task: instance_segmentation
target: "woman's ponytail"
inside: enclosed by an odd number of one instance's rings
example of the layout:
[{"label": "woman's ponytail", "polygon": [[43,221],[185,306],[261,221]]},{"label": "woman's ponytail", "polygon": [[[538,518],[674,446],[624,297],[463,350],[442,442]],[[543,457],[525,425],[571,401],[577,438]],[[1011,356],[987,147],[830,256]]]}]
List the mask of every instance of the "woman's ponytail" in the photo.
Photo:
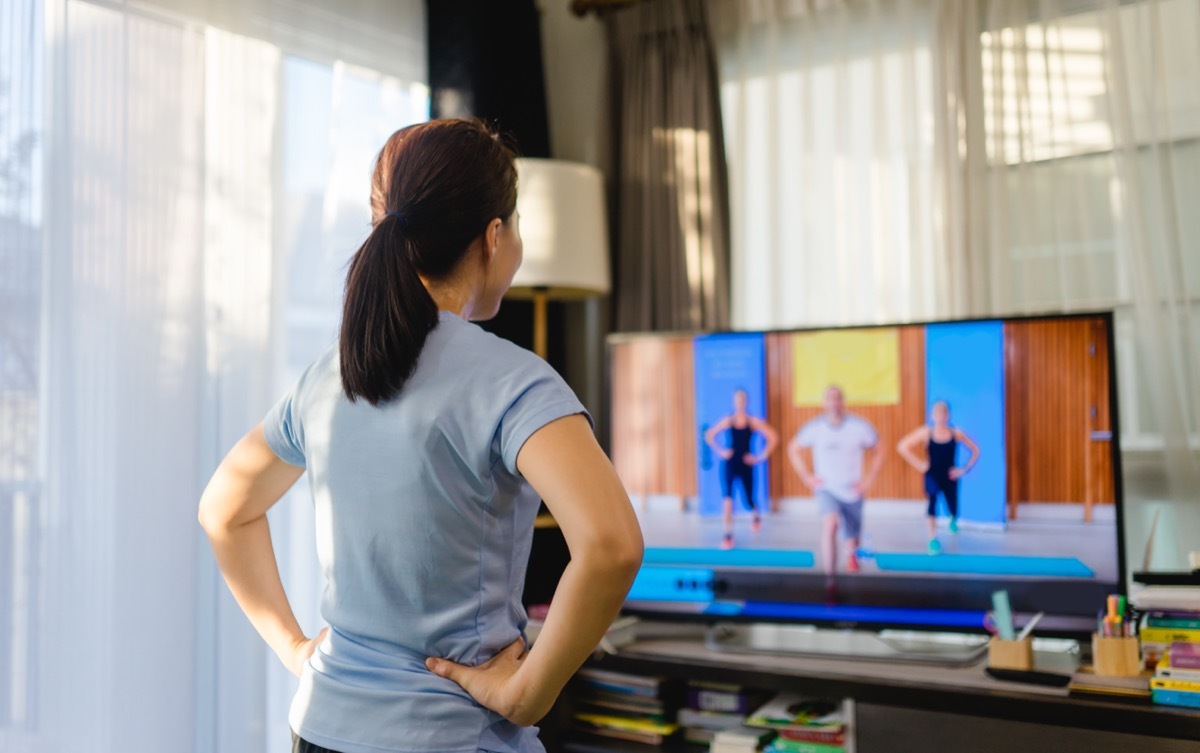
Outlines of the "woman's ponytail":
[{"label": "woman's ponytail", "polygon": [[339,346],[342,387],[350,402],[362,398],[375,407],[395,397],[412,375],[429,334],[438,325],[438,307],[425,285],[449,280],[493,220],[511,218],[516,206],[517,177],[512,149],[478,121],[449,119],[431,121],[403,128],[391,136],[376,161],[371,190],[372,232],[353,258],[348,269]]},{"label": "woman's ponytail", "polygon": [[352,259],[347,276],[339,345],[340,362],[343,391],[352,402],[361,397],[374,406],[387,401],[397,394],[414,371],[425,340],[438,321],[438,308],[419,277],[410,245],[409,230],[403,218],[390,214],[384,216]]}]

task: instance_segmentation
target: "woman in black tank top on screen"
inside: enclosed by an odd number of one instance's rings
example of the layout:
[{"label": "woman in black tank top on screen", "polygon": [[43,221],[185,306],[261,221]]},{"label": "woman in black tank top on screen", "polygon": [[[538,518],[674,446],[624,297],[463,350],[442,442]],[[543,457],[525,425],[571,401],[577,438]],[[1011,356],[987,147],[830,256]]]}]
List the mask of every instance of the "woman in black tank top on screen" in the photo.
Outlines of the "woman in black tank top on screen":
[{"label": "woman in black tank top on screen", "polygon": [[[761,526],[761,517],[754,498],[754,466],[764,461],[770,454],[778,442],[778,435],[765,421],[751,416],[746,412],[747,394],[744,390],[737,390],[733,395],[734,413],[720,420],[705,432],[705,441],[723,461],[720,468],[723,499],[724,534],[721,544],[722,548],[728,549],[733,547],[733,498],[735,481],[741,486],[743,493],[743,503],[748,511],[753,512],[752,531],[757,533]],[[755,432],[763,434],[765,446],[757,455],[750,450]],[[717,444],[716,437],[727,429],[730,435],[729,447]]]},{"label": "woman in black tank top on screen", "polygon": [[[939,496],[945,499],[950,516],[949,531],[953,534],[958,533],[958,481],[976,463],[980,454],[978,446],[964,432],[950,424],[949,405],[944,401],[936,401],[931,408],[931,424],[914,429],[900,441],[897,448],[902,457],[915,469],[924,475],[924,486],[928,501],[927,516],[930,539],[928,547],[931,555],[941,553],[941,544],[937,536],[937,504]],[[959,442],[967,447],[972,455],[964,466],[955,466]],[[926,450],[926,458],[921,458],[917,451],[923,444]]]}]

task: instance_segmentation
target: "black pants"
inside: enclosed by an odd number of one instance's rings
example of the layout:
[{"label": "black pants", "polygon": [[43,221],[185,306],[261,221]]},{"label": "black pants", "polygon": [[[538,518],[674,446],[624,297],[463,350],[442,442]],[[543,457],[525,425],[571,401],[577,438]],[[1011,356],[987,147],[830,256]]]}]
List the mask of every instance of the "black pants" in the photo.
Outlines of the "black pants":
[{"label": "black pants", "polygon": [[925,481],[925,488],[928,498],[928,504],[927,513],[929,517],[935,517],[937,512],[937,502],[939,494],[945,498],[951,517],[956,518],[958,514],[958,481],[950,479],[948,475],[942,476],[935,476],[931,474],[926,474]]},{"label": "black pants", "polygon": [[337,752],[308,742],[301,738],[293,730],[292,735],[292,753],[337,753]]},{"label": "black pants", "polygon": [[744,493],[743,503],[747,510],[755,510],[753,493],[754,489],[754,467],[739,461],[730,460],[722,462],[721,471],[721,481],[724,497],[732,499],[734,495],[733,485],[735,481],[740,482]]}]

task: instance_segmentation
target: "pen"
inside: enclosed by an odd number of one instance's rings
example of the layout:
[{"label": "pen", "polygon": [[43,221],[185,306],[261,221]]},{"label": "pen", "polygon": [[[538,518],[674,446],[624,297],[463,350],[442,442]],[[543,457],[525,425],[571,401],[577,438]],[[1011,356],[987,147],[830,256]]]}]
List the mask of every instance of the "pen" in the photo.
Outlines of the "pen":
[{"label": "pen", "polygon": [[1028,637],[1039,621],[1045,616],[1045,612],[1036,613],[1023,628],[1016,640],[1021,641]]}]

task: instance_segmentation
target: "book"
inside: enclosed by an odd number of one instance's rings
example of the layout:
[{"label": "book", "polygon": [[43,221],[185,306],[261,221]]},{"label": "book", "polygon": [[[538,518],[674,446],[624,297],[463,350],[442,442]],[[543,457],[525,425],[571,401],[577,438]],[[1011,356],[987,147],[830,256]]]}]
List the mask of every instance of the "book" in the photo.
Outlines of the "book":
[{"label": "book", "polygon": [[714,739],[718,730],[696,727],[685,727],[683,729],[683,737],[686,742],[698,745],[710,745]]},{"label": "book", "polygon": [[739,727],[718,731],[714,736],[710,749],[710,753],[753,753],[761,750],[775,738],[775,732],[743,725]]},{"label": "book", "polygon": [[1143,627],[1193,630],[1200,630],[1200,615],[1181,616],[1187,613],[1153,613],[1146,616]]},{"label": "book", "polygon": [[1155,676],[1158,677],[1190,681],[1195,682],[1200,682],[1200,670],[1177,668],[1170,665],[1169,656],[1164,656],[1159,659],[1155,668]]},{"label": "book", "polygon": [[845,728],[835,731],[829,731],[817,729],[782,729],[778,730],[780,738],[801,742],[805,742],[836,746],[844,746],[846,737]]},{"label": "book", "polygon": [[635,710],[639,713],[654,714],[664,714],[664,703],[659,697],[615,692],[610,692],[599,687],[584,683],[580,683],[577,687],[578,692],[576,697],[582,700],[601,702],[611,705],[619,704],[631,710]]},{"label": "book", "polygon": [[678,728],[678,724],[661,722],[648,719],[597,714],[577,713],[573,716],[583,731],[653,744],[661,744],[666,738],[675,733]]},{"label": "book", "polygon": [[1193,708],[1200,708],[1200,693],[1194,693],[1183,691],[1176,691],[1170,690],[1156,689],[1152,691],[1152,700],[1157,704],[1188,707]]},{"label": "book", "polygon": [[637,675],[584,667],[577,672],[576,676],[589,682],[626,688],[634,688],[652,691],[656,694],[663,680],[663,677]]},{"label": "book", "polygon": [[1167,653],[1171,666],[1183,669],[1200,669],[1200,645],[1187,642],[1172,642]]},{"label": "book", "polygon": [[769,753],[845,753],[845,745],[832,745],[809,742],[790,740],[780,736],[770,743],[765,750]]},{"label": "book", "polygon": [[1200,643],[1200,629],[1188,629],[1168,627],[1143,627],[1139,633],[1140,640],[1156,643]]},{"label": "book", "polygon": [[745,718],[742,714],[686,709],[679,709],[677,721],[681,726],[714,730],[726,729],[739,726],[743,724]]},{"label": "book", "polygon": [[1152,690],[1169,690],[1200,693],[1200,682],[1195,682],[1169,678],[1155,677],[1150,679],[1150,686]]},{"label": "book", "polygon": [[577,703],[581,712],[585,713],[605,715],[627,715],[631,714],[639,718],[643,718],[662,722],[667,720],[662,708],[649,709],[630,704],[605,699],[585,698],[578,698]]},{"label": "book", "polygon": [[781,693],[751,714],[746,720],[748,725],[772,729],[778,732],[822,732],[835,733],[845,730],[845,717],[842,711],[842,704],[826,700],[808,698],[789,693]]},{"label": "book", "polygon": [[1073,676],[1068,688],[1072,694],[1082,693],[1100,695],[1110,695],[1134,697],[1146,697],[1150,695],[1149,680],[1149,674],[1132,677],[1124,677],[1100,675],[1094,674],[1092,666],[1084,665]]},{"label": "book", "polygon": [[1137,610],[1147,612],[1154,611],[1173,612],[1177,611],[1200,612],[1200,587],[1192,586],[1156,586],[1144,586],[1131,593],[1129,601]]},{"label": "book", "polygon": [[742,686],[693,681],[688,683],[687,704],[692,709],[740,714],[744,715],[764,701],[770,694],[758,692],[747,692]]}]

